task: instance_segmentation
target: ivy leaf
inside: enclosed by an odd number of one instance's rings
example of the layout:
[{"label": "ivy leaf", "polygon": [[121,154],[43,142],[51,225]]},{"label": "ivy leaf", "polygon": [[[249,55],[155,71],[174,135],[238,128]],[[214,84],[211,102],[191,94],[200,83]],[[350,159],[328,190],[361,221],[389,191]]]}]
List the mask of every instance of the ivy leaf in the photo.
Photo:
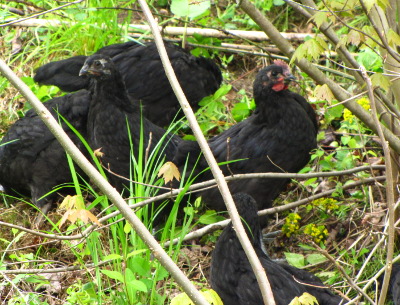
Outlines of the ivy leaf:
[{"label": "ivy leaf", "polygon": [[162,176],[164,180],[165,184],[166,184],[171,181],[173,181],[174,177],[177,181],[180,181],[180,173],[178,169],[175,164],[169,161],[170,162],[166,162],[160,169],[158,175],[158,177]]},{"label": "ivy leaf", "polygon": [[309,19],[312,19],[314,21],[315,25],[319,28],[323,23],[328,21],[328,18],[327,13],[323,12],[318,12]]},{"label": "ivy leaf", "polygon": [[188,17],[192,19],[202,14],[207,11],[210,7],[210,0],[172,0],[171,7],[171,11],[176,15],[180,17]]},{"label": "ivy leaf", "polygon": [[292,56],[291,61],[290,59],[290,64],[291,64],[297,60],[299,61],[303,58],[305,57],[305,49],[304,44],[300,44],[295,51]]},{"label": "ivy leaf", "polygon": [[387,33],[387,37],[388,43],[392,45],[392,47],[394,47],[398,45],[400,45],[400,35],[397,34],[393,29],[389,29]]},{"label": "ivy leaf", "polygon": [[391,84],[389,78],[381,73],[376,73],[371,77],[371,81],[374,87],[375,86],[380,87],[386,91],[390,88]]},{"label": "ivy leaf", "polygon": [[364,40],[364,35],[357,31],[353,30],[352,30],[348,33],[347,38],[347,43],[353,44],[353,45],[357,46],[361,43],[360,42]]},{"label": "ivy leaf", "polygon": [[335,100],[335,98],[332,92],[326,83],[325,85],[317,85],[314,91],[314,94],[317,99],[320,100],[331,102],[334,100]]},{"label": "ivy leaf", "polygon": [[369,36],[373,38],[378,41],[379,41],[379,37],[376,32],[374,28],[371,26],[367,26],[369,25],[362,27],[362,32],[363,32],[367,35],[366,38],[366,43],[369,47],[373,48],[377,46],[377,43],[367,36]]},{"label": "ivy leaf", "polygon": [[366,7],[368,14],[372,8],[376,3],[377,5],[377,1],[375,0],[364,0],[364,3]]}]

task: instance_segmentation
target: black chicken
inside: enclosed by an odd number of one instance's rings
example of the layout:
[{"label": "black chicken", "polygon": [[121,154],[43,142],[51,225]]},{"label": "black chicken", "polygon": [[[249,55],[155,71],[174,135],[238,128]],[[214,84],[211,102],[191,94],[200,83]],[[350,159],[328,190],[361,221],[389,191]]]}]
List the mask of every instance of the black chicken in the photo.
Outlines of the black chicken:
[{"label": "black chicken", "polygon": [[[142,45],[132,42],[110,45],[99,50],[95,53],[110,56],[123,77],[129,96],[134,102],[143,106],[143,115],[155,124],[162,126],[170,125],[180,107],[179,103],[165,74],[155,43],[149,42]],[[212,60],[202,57],[195,57],[179,46],[166,42],[165,44],[168,54],[177,77],[188,100],[194,110],[198,109],[198,103],[203,97],[213,94],[220,86],[222,79],[221,71]],[[79,71],[87,58],[86,56],[78,56],[46,64],[38,69],[34,78],[35,81],[44,84],[57,86],[65,91],[76,91],[88,87],[90,82],[88,78],[79,77]]]},{"label": "black chicken", "polygon": [[[247,234],[265,270],[268,279],[277,305],[288,305],[295,296],[299,297],[305,292],[312,294],[317,300],[320,305],[336,305],[340,303],[342,299],[328,290],[318,278],[309,272],[284,264],[280,264],[273,261],[263,252],[261,244],[261,231],[258,217],[257,216],[257,207],[256,203],[252,197],[243,193],[238,193],[234,195],[235,203]],[[217,242],[214,250],[212,254],[211,269],[211,286],[219,295],[225,305],[260,305],[264,304],[260,290],[254,273],[232,225],[230,224],[224,229]]]},{"label": "black chicken", "polygon": [[[394,263],[392,266],[392,270],[390,278],[388,294],[391,296],[394,305],[400,305],[400,263]],[[383,282],[384,274],[382,274],[379,278],[379,282],[380,284]]]},{"label": "black chicken", "polygon": [[143,142],[142,147],[149,150],[150,154],[157,151],[159,159],[166,156],[166,160],[171,160],[175,154],[177,146],[182,140],[177,136],[166,133],[164,129],[155,125],[141,115],[139,107],[129,100],[122,77],[110,57],[100,54],[96,54],[87,58],[84,65],[80,71],[80,75],[85,75],[92,79],[94,83],[90,86],[92,97],[87,120],[87,126],[88,142],[93,150],[101,149],[103,165],[109,168],[113,174],[108,175],[111,184],[121,191],[124,185],[129,185],[129,183],[117,176],[130,177],[133,170],[131,166],[132,162],[131,154],[132,150],[137,161],[142,133]]},{"label": "black chicken", "polygon": [[[273,172],[297,172],[305,166],[310,159],[310,151],[316,148],[317,125],[315,112],[303,97],[296,93],[287,90],[289,82],[294,79],[286,63],[282,61],[275,61],[275,63],[261,70],[256,77],[254,84],[254,97],[257,107],[254,113],[248,118],[208,141],[210,147],[217,161],[222,162],[243,159],[243,160],[220,166],[225,176],[236,174]],[[244,191],[254,197],[259,209],[270,208],[273,201],[285,187],[289,179],[249,179],[229,182],[229,187],[232,193]],[[190,154],[187,173],[191,173],[198,158],[200,150],[197,142],[186,141],[180,144],[174,162],[182,169],[188,154]],[[225,206],[218,189],[214,188],[200,193],[208,206],[218,210],[224,210]],[[195,176],[208,167],[203,157],[193,171]],[[198,177],[197,182],[212,179],[212,174],[208,171]]]},{"label": "black chicken", "polygon": [[[0,144],[0,183],[8,194],[20,194],[32,197],[32,202],[45,213],[50,209],[57,195],[53,193],[45,198],[41,198],[56,186],[65,183],[72,182],[71,173],[64,150],[36,113],[31,109],[9,129]],[[58,114],[65,118],[80,133],[84,136],[86,135],[86,121],[91,95],[89,91],[83,90],[79,92],[52,99],[44,104],[51,112],[54,117],[58,119]],[[78,146],[84,152],[83,145],[74,132],[66,124],[60,117],[63,128],[69,136]],[[67,193],[69,188],[62,188],[58,192]]]}]

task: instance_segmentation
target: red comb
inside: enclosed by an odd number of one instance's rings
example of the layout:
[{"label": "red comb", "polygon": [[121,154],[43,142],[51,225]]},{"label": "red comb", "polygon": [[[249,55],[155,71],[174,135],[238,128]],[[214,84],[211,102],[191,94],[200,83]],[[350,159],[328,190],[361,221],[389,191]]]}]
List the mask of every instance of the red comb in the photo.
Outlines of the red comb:
[{"label": "red comb", "polygon": [[282,60],[278,59],[276,60],[275,60],[272,62],[276,65],[281,66],[287,68],[288,68],[288,66],[286,62]]}]

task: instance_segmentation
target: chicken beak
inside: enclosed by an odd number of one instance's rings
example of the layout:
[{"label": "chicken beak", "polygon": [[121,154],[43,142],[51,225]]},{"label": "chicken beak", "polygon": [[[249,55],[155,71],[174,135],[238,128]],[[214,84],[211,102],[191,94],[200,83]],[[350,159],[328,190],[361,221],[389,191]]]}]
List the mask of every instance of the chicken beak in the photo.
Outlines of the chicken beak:
[{"label": "chicken beak", "polygon": [[85,64],[81,69],[79,73],[79,76],[83,76],[89,74],[89,69],[88,65]]},{"label": "chicken beak", "polygon": [[292,81],[295,81],[296,79],[297,78],[293,75],[291,74],[287,74],[284,80],[285,85],[286,84],[288,84]]}]

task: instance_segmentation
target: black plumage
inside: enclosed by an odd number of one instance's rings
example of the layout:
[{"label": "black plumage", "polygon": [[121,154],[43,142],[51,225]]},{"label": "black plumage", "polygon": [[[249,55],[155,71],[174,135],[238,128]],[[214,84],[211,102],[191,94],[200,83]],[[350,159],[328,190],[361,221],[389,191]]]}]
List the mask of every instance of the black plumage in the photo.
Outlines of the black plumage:
[{"label": "black plumage", "polygon": [[[132,149],[134,157],[138,160],[141,137],[143,141],[143,150],[149,149],[150,154],[158,149],[158,158],[165,158],[165,160],[172,160],[178,144],[182,141],[178,136],[168,134],[163,128],[157,126],[145,118],[141,116],[140,110],[128,97],[122,77],[110,57],[100,54],[96,54],[88,57],[79,74],[87,75],[94,83],[90,86],[92,96],[87,119],[87,126],[88,142],[93,150],[101,149],[103,155],[101,158],[103,165],[109,168],[111,172],[130,179],[132,162],[131,153]],[[121,191],[124,185],[130,185],[127,181],[111,173],[109,179],[112,185]]]},{"label": "black plumage", "polygon": [[[400,305],[400,263],[394,263],[392,266],[392,270],[390,278],[388,293],[392,300],[394,305]],[[379,279],[380,287],[382,283],[384,278],[384,274],[382,274]]]},{"label": "black plumage", "polygon": [[[37,114],[31,108],[24,117],[16,121],[10,128],[0,143],[0,183],[8,194],[20,194],[31,197],[33,203],[45,212],[51,207],[58,194],[54,193],[44,198],[39,198],[51,191],[56,185],[72,182],[71,174],[66,155],[64,150]],[[90,92],[85,89],[79,92],[52,99],[44,104],[54,117],[58,119],[58,114],[65,118],[80,133],[84,136],[86,135],[86,119],[91,96]],[[59,118],[64,130],[83,152],[83,145],[74,132]],[[68,192],[68,187],[57,191],[63,193]]]},{"label": "black plumage", "polygon": [[[258,217],[257,216],[257,207],[256,203],[252,197],[243,193],[238,193],[234,195],[234,200],[246,232],[265,271],[270,284],[277,305],[288,305],[294,297],[300,296],[305,292],[312,294],[317,300],[320,305],[335,305],[340,303],[342,299],[328,290],[318,278],[309,272],[284,264],[280,264],[271,260],[263,250],[261,245],[261,231]],[[259,305],[263,304],[262,296],[254,273],[232,225],[230,223],[223,231],[218,240],[212,253],[211,270],[211,286],[219,295],[225,305]]]},{"label": "black plumage", "polygon": [[[310,151],[316,148],[317,123],[314,110],[301,95],[288,90],[288,83],[294,79],[286,63],[276,60],[275,63],[263,69],[257,75],[253,87],[256,110],[250,117],[211,139],[208,143],[217,161],[221,162],[244,159],[230,164],[221,166],[224,175],[252,173],[275,172],[297,172],[305,166],[310,159]],[[269,208],[274,200],[288,183],[289,179],[245,179],[247,180],[232,181],[228,184],[232,193],[244,191],[255,198],[259,209]],[[189,152],[190,155],[188,173],[192,170],[198,158],[200,149],[197,142],[181,142],[174,162],[182,169]],[[200,193],[208,206],[218,210],[224,210],[225,206],[218,189],[214,188]],[[203,157],[194,171],[195,176],[208,166]],[[208,171],[198,177],[197,182],[212,179],[212,174]]]},{"label": "black plumage", "polygon": [[[149,42],[142,45],[132,42],[110,45],[99,50],[95,53],[110,56],[123,77],[129,96],[137,105],[141,104],[143,108],[143,115],[152,122],[160,126],[166,126],[172,121],[180,108],[179,103],[165,74],[155,43]],[[212,60],[202,57],[196,57],[180,47],[171,43],[165,43],[168,54],[177,77],[188,100],[194,110],[198,109],[198,103],[203,97],[213,94],[220,86],[222,79],[221,71]],[[79,77],[79,71],[87,58],[86,56],[77,56],[71,58],[46,64],[38,69],[34,78],[36,82],[49,85],[55,85],[66,91],[74,91],[88,87],[90,83],[89,78]]]}]

